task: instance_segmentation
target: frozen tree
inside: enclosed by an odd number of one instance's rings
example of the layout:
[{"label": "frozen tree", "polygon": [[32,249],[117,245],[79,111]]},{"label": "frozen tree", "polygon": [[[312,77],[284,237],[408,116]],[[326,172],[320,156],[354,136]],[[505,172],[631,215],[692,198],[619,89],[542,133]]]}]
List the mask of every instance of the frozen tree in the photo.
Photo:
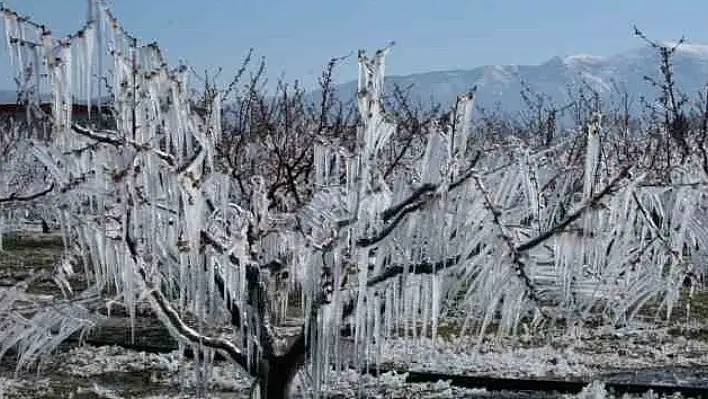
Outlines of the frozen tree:
[{"label": "frozen tree", "polygon": [[[706,256],[706,177],[691,157],[669,172],[670,180],[656,179],[642,168],[619,163],[605,150],[614,138],[603,133],[599,114],[580,129],[584,148],[581,159],[571,162],[564,156],[577,141],[568,139],[540,149],[510,137],[491,143],[473,137],[470,117],[474,95],[462,95],[448,117],[430,125],[421,159],[392,183],[384,177],[391,153],[383,150],[394,134],[396,123],[381,107],[385,59],[391,48],[380,50],[371,58],[360,52],[357,102],[360,118],[355,145],[346,149],[335,139],[314,142],[310,200],[285,212],[270,207],[263,177],[250,175],[248,191],[237,188],[231,173],[218,170],[215,155],[221,136],[221,97],[215,91],[198,113],[190,107],[187,67],[170,68],[156,44],[143,45],[123,29],[101,0],[89,0],[89,22],[74,35],[56,39],[47,28],[9,10],[3,10],[13,61],[46,77],[53,95],[51,143],[32,140],[31,152],[44,164],[61,194],[58,206],[68,257],[63,270],[85,274],[89,283],[84,291],[64,290],[64,297],[49,304],[37,303],[19,287],[0,291],[0,355],[14,348],[21,367],[34,363],[75,332],[91,327],[101,316],[98,307],[124,305],[133,320],[137,306],[146,302],[184,349],[190,346],[207,371],[217,353],[242,366],[255,378],[252,392],[270,398],[286,397],[298,372],[310,373],[315,396],[334,366],[361,367],[378,360],[381,347],[392,338],[436,337],[441,315],[463,312],[463,330],[510,334],[523,324],[534,330],[553,327],[582,328],[588,323],[616,326],[632,321],[648,301],[655,301],[670,316],[687,276],[699,275]],[[90,98],[104,80],[111,82],[112,128],[83,126],[72,118],[71,107],[75,92]],[[290,314],[300,315],[301,328],[294,339],[283,343],[278,334],[281,321]],[[343,341],[352,341],[354,350],[344,353]]]}]

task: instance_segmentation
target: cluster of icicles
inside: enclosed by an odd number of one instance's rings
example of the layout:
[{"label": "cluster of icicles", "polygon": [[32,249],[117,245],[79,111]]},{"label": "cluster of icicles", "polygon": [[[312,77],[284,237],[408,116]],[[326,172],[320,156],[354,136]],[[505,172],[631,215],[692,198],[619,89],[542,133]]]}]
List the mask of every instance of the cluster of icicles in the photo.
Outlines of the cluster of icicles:
[{"label": "cluster of icicles", "polygon": [[[208,175],[214,168],[214,145],[221,135],[219,113],[214,112],[204,119],[190,110],[187,67],[170,70],[156,45],[138,45],[138,41],[126,33],[102,1],[94,0],[89,2],[90,21],[77,33],[65,38],[55,38],[47,28],[9,10],[3,10],[6,33],[18,79],[34,92],[33,103],[37,104],[42,90],[49,86],[53,99],[53,130],[51,143],[33,142],[32,150],[49,170],[59,189],[65,189],[59,210],[65,244],[79,256],[93,289],[114,293],[106,302],[124,304],[134,320],[137,303],[154,287],[162,287],[179,311],[190,311],[202,321],[224,315],[224,308],[218,306],[213,276],[218,266],[235,298],[244,297],[245,272],[228,262],[229,252],[203,255],[199,252],[201,230],[218,229],[223,218],[211,214],[206,206],[207,196],[219,207],[218,213],[225,213],[228,206],[229,181],[220,175]],[[92,102],[112,106],[111,120],[116,124],[108,129],[74,125],[71,106],[78,101],[86,103],[91,111]],[[229,251],[245,260],[247,255],[237,235]],[[129,252],[126,236],[135,242],[140,256],[136,258]],[[109,77],[112,90],[104,95],[104,77]],[[72,328],[84,327],[89,320],[75,320]],[[220,99],[214,97],[211,107],[220,110]],[[93,114],[92,121],[108,117]]]}]

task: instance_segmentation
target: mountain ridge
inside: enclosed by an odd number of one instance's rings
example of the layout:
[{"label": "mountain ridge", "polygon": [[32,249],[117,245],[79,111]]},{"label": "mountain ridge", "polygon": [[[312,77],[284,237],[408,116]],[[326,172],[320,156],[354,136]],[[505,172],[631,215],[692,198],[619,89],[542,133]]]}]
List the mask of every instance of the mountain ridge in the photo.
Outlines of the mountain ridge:
[{"label": "mountain ridge", "polygon": [[[517,112],[525,108],[521,93],[524,83],[535,92],[543,95],[560,105],[570,102],[572,98],[567,89],[590,88],[595,89],[603,100],[608,101],[625,90],[633,100],[633,107],[639,107],[639,97],[656,98],[658,91],[644,77],[649,76],[660,82],[660,58],[658,50],[647,45],[606,56],[600,56],[588,54],[576,54],[562,57],[556,56],[538,64],[484,65],[468,69],[443,70],[404,75],[389,75],[384,80],[384,91],[390,93],[395,83],[401,87],[411,87],[411,99],[425,103],[431,100],[446,105],[452,104],[457,96],[477,86],[477,103],[485,108],[496,107],[505,112]],[[673,56],[673,68],[678,87],[690,97],[705,89],[708,78],[708,45],[688,43],[682,43]],[[336,86],[340,100],[350,100],[356,92],[356,81],[349,81]],[[662,45],[671,46],[676,44],[663,41]]]}]

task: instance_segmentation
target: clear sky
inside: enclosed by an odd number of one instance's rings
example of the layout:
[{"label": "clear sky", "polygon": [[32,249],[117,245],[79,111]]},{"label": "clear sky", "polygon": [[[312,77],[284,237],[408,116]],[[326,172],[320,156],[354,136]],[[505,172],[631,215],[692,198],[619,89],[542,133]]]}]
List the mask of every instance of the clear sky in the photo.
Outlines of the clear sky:
[{"label": "clear sky", "polygon": [[[393,40],[397,42],[388,64],[389,74],[404,74],[434,70],[467,69],[486,64],[536,64],[556,55],[581,54],[608,55],[643,45],[632,34],[632,25],[636,24],[650,36],[662,40],[675,40],[684,35],[693,43],[708,43],[708,0],[593,0],[585,1],[561,0],[293,0],[111,0],[111,7],[126,28],[147,42],[157,40],[172,62],[182,58],[199,70],[220,66],[235,71],[249,48],[254,47],[256,55],[266,57],[270,78],[300,79],[308,86],[312,86],[323,67],[332,56],[342,56],[361,48],[374,49]],[[64,34],[74,31],[85,18],[86,0],[4,0],[5,5],[52,27],[57,32]],[[336,78],[341,81],[355,78],[355,58],[352,57]],[[4,45],[0,53],[0,75],[7,76],[7,52]]]}]

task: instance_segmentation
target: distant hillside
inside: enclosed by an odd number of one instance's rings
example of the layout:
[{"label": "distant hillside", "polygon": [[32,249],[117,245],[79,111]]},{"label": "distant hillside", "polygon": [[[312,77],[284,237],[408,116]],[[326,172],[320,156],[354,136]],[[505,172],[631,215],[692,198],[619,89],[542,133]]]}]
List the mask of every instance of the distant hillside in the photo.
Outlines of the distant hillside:
[{"label": "distant hillside", "polygon": [[[477,103],[486,107],[493,107],[498,103],[502,110],[513,113],[525,107],[520,95],[523,81],[535,91],[549,96],[558,104],[568,103],[568,87],[577,88],[586,83],[605,98],[611,98],[618,88],[631,94],[637,107],[639,97],[656,98],[657,91],[644,79],[645,75],[659,78],[659,56],[653,48],[645,47],[605,57],[599,57],[587,55],[576,55],[563,58],[555,57],[539,65],[519,65],[485,66],[464,70],[432,72],[403,76],[387,76],[384,89],[389,91],[394,83],[404,87],[412,85],[412,97],[427,103],[431,99],[446,104],[451,103],[457,95],[468,91],[476,85],[478,89]],[[692,97],[708,84],[708,45],[683,44],[674,56],[676,77],[680,88]],[[356,81],[351,81],[338,86],[340,99],[351,99],[356,91]]]}]

